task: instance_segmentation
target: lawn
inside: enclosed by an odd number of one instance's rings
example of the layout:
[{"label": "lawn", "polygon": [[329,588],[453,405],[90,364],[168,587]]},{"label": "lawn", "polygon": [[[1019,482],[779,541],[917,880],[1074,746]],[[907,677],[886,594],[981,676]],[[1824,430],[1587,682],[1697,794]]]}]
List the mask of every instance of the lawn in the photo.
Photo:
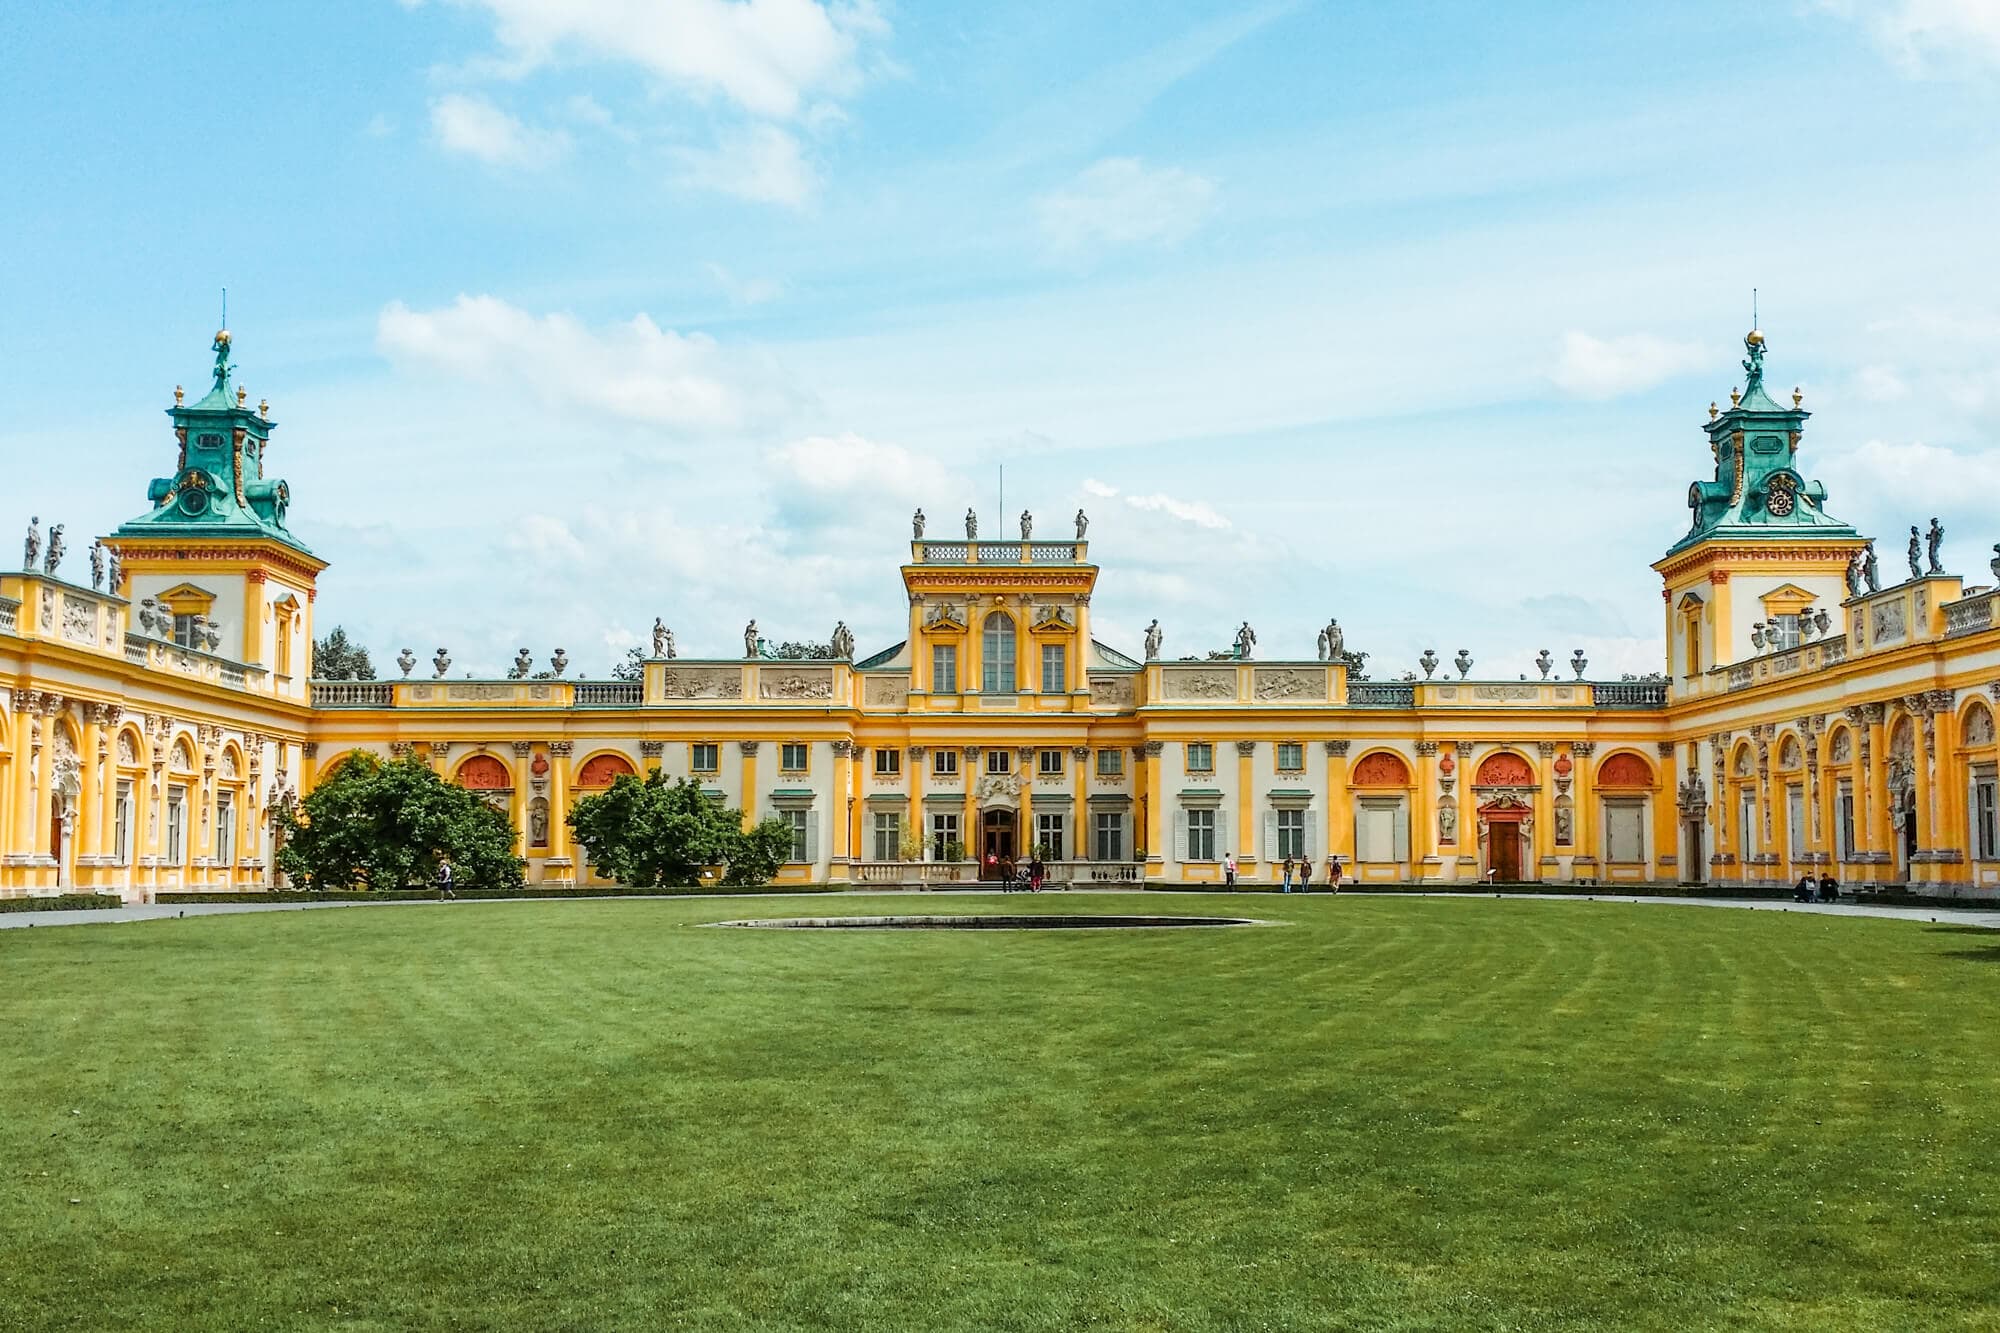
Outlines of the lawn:
[{"label": "lawn", "polygon": [[[378,907],[0,932],[7,1025],[0,1066],[0,1329],[1122,1329],[1995,1328],[2000,1311],[2000,935],[1949,925],[1589,902],[1146,896],[1138,910],[1253,914],[1282,928],[1132,932],[769,932],[693,928],[728,916],[911,910],[911,900],[514,902]],[[1036,910],[1130,912],[1138,898],[1056,895]],[[1024,899],[929,898],[926,912],[1021,910]]]}]

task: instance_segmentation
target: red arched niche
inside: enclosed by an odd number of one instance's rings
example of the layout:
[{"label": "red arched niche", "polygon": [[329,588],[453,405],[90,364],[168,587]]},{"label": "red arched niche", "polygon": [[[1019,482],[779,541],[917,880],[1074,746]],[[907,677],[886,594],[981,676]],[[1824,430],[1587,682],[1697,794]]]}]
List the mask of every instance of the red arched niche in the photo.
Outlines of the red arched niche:
[{"label": "red arched niche", "polygon": [[1480,786],[1536,786],[1536,778],[1531,767],[1525,759],[1513,753],[1502,751],[1489,756],[1480,765],[1473,785]]},{"label": "red arched niche", "polygon": [[634,775],[635,771],[631,764],[620,755],[606,753],[595,756],[588,760],[579,771],[576,784],[579,789],[593,789],[609,787],[620,776]]},{"label": "red arched niche", "polygon": [[1652,771],[1642,757],[1629,753],[1618,753],[1607,758],[1599,769],[1596,783],[1600,787],[1647,787],[1652,785]]},{"label": "red arched niche", "polygon": [[1352,787],[1407,787],[1410,782],[1409,769],[1403,760],[1393,753],[1379,751],[1364,756],[1354,767],[1350,781]]},{"label": "red arched niche", "polygon": [[503,790],[512,788],[512,778],[506,766],[499,760],[489,755],[474,755],[466,760],[458,770],[458,783],[463,787],[474,790]]}]

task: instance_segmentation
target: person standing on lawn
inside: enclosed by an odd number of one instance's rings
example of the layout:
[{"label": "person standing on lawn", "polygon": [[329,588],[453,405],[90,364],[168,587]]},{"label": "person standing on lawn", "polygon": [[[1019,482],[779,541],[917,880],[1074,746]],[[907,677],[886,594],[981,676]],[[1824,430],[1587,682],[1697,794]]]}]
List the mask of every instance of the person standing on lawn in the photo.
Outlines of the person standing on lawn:
[{"label": "person standing on lawn", "polygon": [[1282,892],[1291,893],[1295,865],[1294,858],[1288,853],[1282,864]]},{"label": "person standing on lawn", "polygon": [[1298,891],[1302,893],[1309,892],[1312,869],[1312,863],[1309,856],[1301,856],[1299,860],[1298,881]]},{"label": "person standing on lawn", "polygon": [[1237,864],[1232,852],[1225,857],[1224,864],[1225,886],[1233,889],[1236,883]]},{"label": "person standing on lawn", "polygon": [[441,900],[455,899],[456,895],[453,889],[453,870],[448,858],[440,857],[437,873],[437,883]]}]

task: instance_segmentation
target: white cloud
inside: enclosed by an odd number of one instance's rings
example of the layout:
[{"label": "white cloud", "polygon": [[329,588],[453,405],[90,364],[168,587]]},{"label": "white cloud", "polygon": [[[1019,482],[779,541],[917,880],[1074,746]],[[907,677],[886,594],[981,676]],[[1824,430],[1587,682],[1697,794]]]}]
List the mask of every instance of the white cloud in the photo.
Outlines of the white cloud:
[{"label": "white cloud", "polygon": [[751,354],[726,350],[708,336],[663,330],[643,313],[626,322],[593,329],[565,313],[536,316],[495,297],[461,295],[451,306],[421,312],[394,301],[378,317],[377,346],[398,365],[427,367],[475,382],[526,387],[548,403],[589,409],[613,418],[685,430],[730,430],[782,413],[794,397],[773,365]]},{"label": "white cloud", "polygon": [[526,71],[569,56],[634,65],[695,95],[724,97],[745,111],[766,119],[792,119],[815,97],[851,93],[860,80],[856,60],[861,41],[886,35],[887,26],[871,0],[826,5],[811,0],[450,0],[459,6],[483,9],[494,17],[498,39],[510,54],[512,71]]},{"label": "white cloud", "polygon": [[1169,245],[1190,235],[1209,214],[1216,190],[1212,181],[1176,167],[1150,168],[1136,158],[1106,158],[1085,169],[1067,186],[1041,195],[1034,201],[1038,223],[1047,243],[1057,254],[1072,255],[1104,247],[1146,244]]},{"label": "white cloud", "polygon": [[1576,330],[1564,334],[1558,359],[1550,375],[1560,388],[1581,398],[1602,399],[1651,388],[1678,374],[1712,364],[1713,359],[1700,345],[1670,342],[1648,334],[1631,334],[1602,339]]},{"label": "white cloud", "polygon": [[703,266],[732,303],[741,306],[760,305],[776,299],[784,294],[784,284],[776,279],[764,277],[740,277],[721,264],[711,262]]},{"label": "white cloud", "polygon": [[1081,484],[1083,490],[1090,495],[1102,498],[1116,498],[1119,493],[1118,489],[1093,478],[1086,478]]},{"label": "white cloud", "polygon": [[1919,76],[1938,71],[1980,66],[2000,67],[2000,0],[1821,0],[1820,8],[1863,24],[1880,47],[1906,72]]},{"label": "white cloud", "polygon": [[1128,495],[1123,498],[1127,505],[1137,510],[1164,513],[1172,517],[1204,528],[1218,530],[1231,528],[1230,522],[1205,502],[1180,500],[1164,494],[1157,493],[1149,495]]},{"label": "white cloud", "polygon": [[585,558],[586,548],[567,523],[558,518],[540,514],[528,514],[507,527],[503,543],[510,552],[540,562],[556,561],[577,562]]},{"label": "white cloud", "polygon": [[[1829,508],[1841,514],[1840,496],[1863,497],[1876,509],[1891,507],[1915,510],[1953,504],[1979,506],[1981,498],[2000,490],[2000,451],[1964,452],[1914,441],[1899,444],[1873,438],[1851,452],[1828,457],[1824,468],[1830,480],[1839,479],[1839,491],[1829,497]],[[1950,478],[1949,490],[1940,491],[1940,478]]]},{"label": "white cloud", "polygon": [[789,132],[772,125],[759,125],[728,136],[714,149],[681,148],[673,151],[680,183],[758,202],[773,203],[795,208],[803,206],[819,188],[819,173],[806,158],[798,140]]},{"label": "white cloud", "polygon": [[1891,367],[1876,365],[1862,367],[1857,376],[1857,390],[1863,399],[1870,402],[1884,403],[1898,401],[1908,397],[1910,390],[1903,378]]},{"label": "white cloud", "polygon": [[889,498],[918,501],[943,494],[947,489],[947,474],[936,462],[896,445],[876,442],[849,431],[836,436],[813,436],[788,443],[770,452],[769,459],[780,484],[825,502],[844,505],[863,498]]},{"label": "white cloud", "polygon": [[570,144],[566,133],[534,129],[483,97],[449,93],[431,104],[432,127],[441,146],[448,151],[467,155],[497,167],[542,168],[561,158]]}]

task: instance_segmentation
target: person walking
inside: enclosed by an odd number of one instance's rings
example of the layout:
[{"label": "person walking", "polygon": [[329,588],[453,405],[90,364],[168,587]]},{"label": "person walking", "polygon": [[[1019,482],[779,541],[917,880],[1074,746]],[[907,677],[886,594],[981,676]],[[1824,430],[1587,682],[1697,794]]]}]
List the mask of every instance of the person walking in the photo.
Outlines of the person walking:
[{"label": "person walking", "polygon": [[1298,890],[1302,893],[1309,893],[1312,870],[1312,863],[1309,856],[1301,856],[1299,860],[1299,867]]},{"label": "person walking", "polygon": [[453,869],[448,859],[441,857],[437,868],[437,883],[441,900],[456,900],[456,895],[453,889]]},{"label": "person walking", "polygon": [[1231,889],[1235,888],[1237,872],[1237,863],[1232,853],[1225,856],[1224,864],[1225,886]]},{"label": "person walking", "polygon": [[1328,866],[1328,884],[1330,892],[1337,894],[1341,878],[1341,864],[1339,858],[1333,854],[1327,858]]},{"label": "person walking", "polygon": [[1282,892],[1289,894],[1292,890],[1292,884],[1295,865],[1294,858],[1288,854],[1282,864]]},{"label": "person walking", "polygon": [[1045,863],[1038,853],[1031,860],[1029,868],[1029,880],[1031,891],[1038,893],[1041,889],[1045,878],[1046,870]]}]

